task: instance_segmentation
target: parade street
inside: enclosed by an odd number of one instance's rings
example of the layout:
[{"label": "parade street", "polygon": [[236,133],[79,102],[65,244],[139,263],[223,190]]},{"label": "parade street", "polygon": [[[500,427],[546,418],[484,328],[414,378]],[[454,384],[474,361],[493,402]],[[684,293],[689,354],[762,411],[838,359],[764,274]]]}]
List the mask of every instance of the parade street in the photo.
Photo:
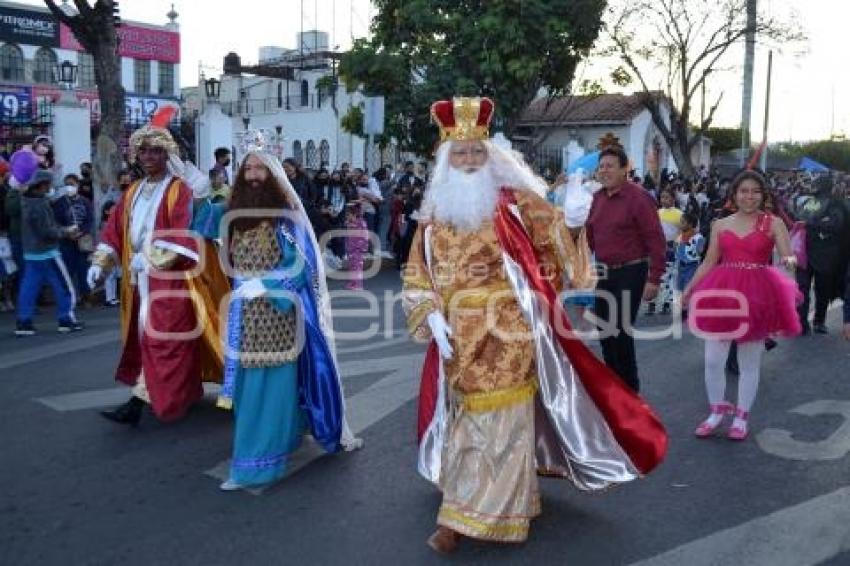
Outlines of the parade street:
[{"label": "parade street", "polygon": [[[381,304],[379,316],[365,317],[366,301],[352,296],[334,298],[336,333],[354,333],[374,324],[375,333],[365,340],[337,340],[352,429],[366,441],[364,450],[325,457],[309,442],[300,449],[292,474],[264,491],[221,492],[232,441],[231,414],[216,408],[214,390],[183,421],[165,426],[146,414],[137,430],[102,420],[97,411],[126,401],[127,392],[111,381],[118,353],[118,309],[82,310],[86,331],[61,337],[44,314],[39,336],[15,340],[10,315],[3,315],[0,342],[0,563],[18,566],[29,564],[438,564],[445,560],[426,546],[440,500],[438,492],[416,474],[416,395],[424,347],[407,339],[399,302],[392,298],[400,289],[396,271],[386,268],[366,285]],[[601,494],[583,495],[566,482],[542,479],[543,515],[534,522],[528,543],[515,547],[464,541],[450,562],[595,565],[636,564],[643,566],[734,564],[763,565],[849,564],[850,544],[845,528],[850,520],[850,388],[847,371],[850,349],[839,336],[839,309],[830,310],[829,335],[804,337],[783,343],[764,357],[761,394],[753,412],[751,438],[736,444],[721,436],[706,440],[694,439],[693,430],[705,413],[702,342],[692,337],[637,343],[644,397],[658,410],[670,434],[670,450],[663,465],[648,478]],[[668,318],[643,316],[639,325],[663,324]]]}]

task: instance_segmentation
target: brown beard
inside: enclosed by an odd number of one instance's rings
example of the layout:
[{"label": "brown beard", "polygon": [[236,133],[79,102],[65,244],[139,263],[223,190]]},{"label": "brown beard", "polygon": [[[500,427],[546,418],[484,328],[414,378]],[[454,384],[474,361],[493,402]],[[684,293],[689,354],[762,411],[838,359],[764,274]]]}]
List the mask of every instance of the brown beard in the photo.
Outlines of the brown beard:
[{"label": "brown beard", "polygon": [[270,172],[265,181],[256,186],[245,179],[244,171],[240,170],[235,180],[230,200],[229,211],[252,210],[269,211],[269,216],[239,216],[230,223],[229,229],[231,237],[235,230],[241,232],[253,229],[265,221],[274,225],[282,218],[281,214],[283,210],[292,208],[281,185]]}]

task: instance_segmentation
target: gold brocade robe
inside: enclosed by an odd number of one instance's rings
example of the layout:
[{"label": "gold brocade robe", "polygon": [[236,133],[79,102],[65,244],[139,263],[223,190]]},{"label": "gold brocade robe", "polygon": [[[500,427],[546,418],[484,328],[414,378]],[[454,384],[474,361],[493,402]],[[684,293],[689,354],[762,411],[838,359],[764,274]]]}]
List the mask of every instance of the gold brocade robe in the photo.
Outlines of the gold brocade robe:
[{"label": "gold brocade robe", "polygon": [[[466,395],[512,389],[525,385],[535,376],[534,347],[530,329],[522,314],[504,272],[502,254],[493,223],[488,221],[475,231],[460,231],[449,225],[435,222],[429,228],[421,223],[414,238],[404,276],[403,300],[411,333],[420,340],[431,337],[426,316],[436,309],[440,310],[453,330],[451,341],[455,356],[444,364],[447,380],[454,390]],[[562,290],[564,274],[573,288],[586,288],[592,284],[590,253],[583,234],[574,242],[560,212],[533,192],[517,190],[515,195],[522,220],[532,239],[540,264],[558,291]],[[424,241],[426,230],[429,235],[428,246]]]}]

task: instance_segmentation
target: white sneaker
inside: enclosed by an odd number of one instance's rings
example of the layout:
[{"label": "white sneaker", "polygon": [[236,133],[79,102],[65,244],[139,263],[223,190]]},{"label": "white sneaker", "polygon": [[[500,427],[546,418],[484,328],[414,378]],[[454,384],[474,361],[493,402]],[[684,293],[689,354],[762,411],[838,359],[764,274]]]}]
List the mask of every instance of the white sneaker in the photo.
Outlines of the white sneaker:
[{"label": "white sneaker", "polygon": [[244,488],[242,485],[237,483],[232,479],[228,479],[219,486],[222,491],[236,491]]}]

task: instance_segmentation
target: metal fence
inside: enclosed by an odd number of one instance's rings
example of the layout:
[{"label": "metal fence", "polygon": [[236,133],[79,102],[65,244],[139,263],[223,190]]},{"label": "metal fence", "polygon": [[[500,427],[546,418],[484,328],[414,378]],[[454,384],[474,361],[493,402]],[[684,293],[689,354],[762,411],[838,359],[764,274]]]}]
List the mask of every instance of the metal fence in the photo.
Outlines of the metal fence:
[{"label": "metal fence", "polygon": [[313,93],[305,96],[295,95],[257,99],[243,99],[235,101],[222,103],[222,112],[229,116],[260,114],[272,114],[284,111],[310,111],[319,110],[323,107],[330,104],[329,95]]},{"label": "metal fence", "polygon": [[557,175],[563,169],[563,148],[560,146],[541,146],[524,152],[523,152],[534,171],[539,174],[545,173],[547,170],[551,174]]}]

